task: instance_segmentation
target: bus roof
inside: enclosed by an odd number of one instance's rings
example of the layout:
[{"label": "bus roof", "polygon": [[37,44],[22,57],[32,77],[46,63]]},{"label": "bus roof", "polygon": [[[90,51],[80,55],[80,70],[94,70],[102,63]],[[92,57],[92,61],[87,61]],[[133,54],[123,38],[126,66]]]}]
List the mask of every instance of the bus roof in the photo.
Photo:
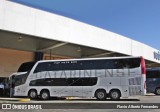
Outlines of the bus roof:
[{"label": "bus roof", "polygon": [[72,59],[68,59],[54,60],[42,60],[38,61],[38,63],[45,62],[51,62],[64,61],[74,61],[87,60],[95,60],[108,59],[119,59],[132,58],[141,58],[141,56],[133,57],[135,56],[126,56],[124,57],[107,57],[93,58],[86,58]]}]

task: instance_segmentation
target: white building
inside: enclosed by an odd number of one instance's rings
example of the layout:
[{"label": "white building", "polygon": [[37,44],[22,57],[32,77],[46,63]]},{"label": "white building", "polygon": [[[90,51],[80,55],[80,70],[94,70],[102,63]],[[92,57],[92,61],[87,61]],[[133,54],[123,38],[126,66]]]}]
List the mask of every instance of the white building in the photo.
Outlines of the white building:
[{"label": "white building", "polygon": [[[97,27],[93,26],[59,15],[47,12],[37,9],[26,6],[20,4],[5,0],[0,0],[0,76],[7,76],[16,71],[19,65],[23,62],[30,61],[34,61],[34,52],[43,52],[44,54],[43,59],[47,59],[74,58],[96,57],[117,56],[142,56],[146,59],[146,63],[148,67],[160,66],[160,55],[158,50],[144,44],[128,38],[114,33]],[[52,54],[51,56],[48,54]]]}]

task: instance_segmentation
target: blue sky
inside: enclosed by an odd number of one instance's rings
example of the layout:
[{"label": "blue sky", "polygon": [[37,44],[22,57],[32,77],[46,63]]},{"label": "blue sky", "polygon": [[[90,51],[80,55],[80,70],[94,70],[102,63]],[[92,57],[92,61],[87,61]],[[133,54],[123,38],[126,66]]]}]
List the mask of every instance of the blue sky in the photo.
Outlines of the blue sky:
[{"label": "blue sky", "polygon": [[11,0],[13,1],[37,8],[47,11],[65,16],[80,21],[99,27],[119,34],[128,37],[146,44],[160,50],[160,0]]}]

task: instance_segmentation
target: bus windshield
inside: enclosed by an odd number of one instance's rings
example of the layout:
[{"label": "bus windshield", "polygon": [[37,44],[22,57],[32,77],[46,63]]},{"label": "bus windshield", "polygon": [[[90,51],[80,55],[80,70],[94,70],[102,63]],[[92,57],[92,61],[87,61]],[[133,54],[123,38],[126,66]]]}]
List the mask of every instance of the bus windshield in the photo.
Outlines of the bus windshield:
[{"label": "bus windshield", "polygon": [[37,62],[25,62],[27,63],[22,63],[17,72],[25,72],[30,71],[35,64]]},{"label": "bus windshield", "polygon": [[28,76],[28,73],[26,73],[24,74],[15,76],[12,81],[14,81],[11,83],[14,83],[16,87],[17,86],[24,84]]}]

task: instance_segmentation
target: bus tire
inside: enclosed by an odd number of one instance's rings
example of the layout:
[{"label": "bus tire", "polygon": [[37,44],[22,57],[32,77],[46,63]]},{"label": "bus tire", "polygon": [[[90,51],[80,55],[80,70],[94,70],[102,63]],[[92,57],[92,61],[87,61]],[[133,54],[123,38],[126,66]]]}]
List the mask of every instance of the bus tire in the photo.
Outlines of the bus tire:
[{"label": "bus tire", "polygon": [[95,92],[95,95],[96,99],[101,100],[105,100],[107,97],[106,91],[102,89],[98,90]]},{"label": "bus tire", "polygon": [[30,90],[28,93],[28,97],[31,99],[36,99],[38,95],[37,96],[37,91],[34,89]]},{"label": "bus tire", "polygon": [[109,97],[113,100],[119,100],[121,96],[121,94],[119,90],[115,89],[113,90],[111,90],[109,94]]},{"label": "bus tire", "polygon": [[155,94],[158,95],[160,95],[160,88],[156,88],[155,90]]},{"label": "bus tire", "polygon": [[50,98],[50,94],[49,90],[42,90],[40,93],[40,98],[43,100],[48,100]]}]

